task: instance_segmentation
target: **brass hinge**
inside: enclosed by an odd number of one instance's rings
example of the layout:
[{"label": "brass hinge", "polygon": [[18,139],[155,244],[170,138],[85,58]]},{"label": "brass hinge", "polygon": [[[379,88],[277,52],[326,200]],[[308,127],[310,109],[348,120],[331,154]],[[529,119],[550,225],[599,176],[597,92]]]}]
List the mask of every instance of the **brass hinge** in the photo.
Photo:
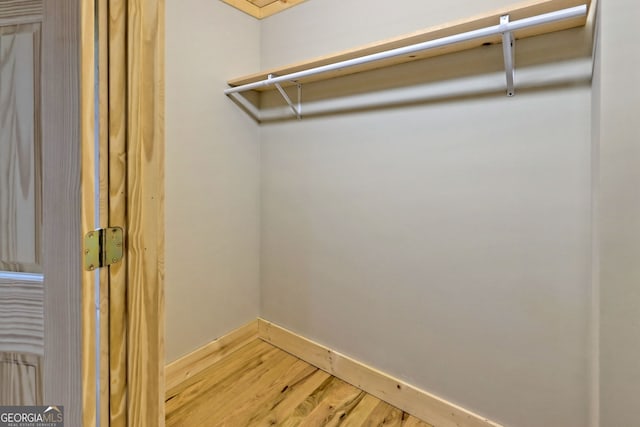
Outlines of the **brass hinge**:
[{"label": "brass hinge", "polygon": [[84,238],[84,266],[86,270],[90,271],[117,263],[122,260],[124,251],[124,237],[123,229],[119,227],[111,227],[113,228],[99,229],[88,232]]}]

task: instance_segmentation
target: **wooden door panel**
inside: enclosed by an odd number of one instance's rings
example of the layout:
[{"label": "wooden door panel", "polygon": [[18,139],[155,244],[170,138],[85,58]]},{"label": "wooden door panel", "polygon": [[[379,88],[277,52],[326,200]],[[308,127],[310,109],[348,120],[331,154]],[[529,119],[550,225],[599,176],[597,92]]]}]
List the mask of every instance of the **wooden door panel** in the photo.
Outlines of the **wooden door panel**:
[{"label": "wooden door panel", "polygon": [[44,347],[44,324],[43,315],[44,293],[42,275],[14,275],[23,277],[10,279],[3,273],[0,277],[0,405],[26,405],[43,404],[43,386],[42,378]]},{"label": "wooden door panel", "polygon": [[39,99],[40,63],[40,23],[0,26],[0,270],[41,273],[41,242],[42,222],[41,205],[42,197]]},{"label": "wooden door panel", "polygon": [[38,405],[42,404],[42,356],[28,354],[6,353],[0,352],[0,378],[4,379],[0,383],[0,401],[4,405]]},{"label": "wooden door panel", "polygon": [[40,61],[41,23],[36,21],[41,18],[41,1],[5,1],[0,6],[0,405],[26,405],[42,403],[43,387],[42,376],[44,348],[44,288],[42,272],[42,198],[40,98]]},{"label": "wooden door panel", "polygon": [[[44,290],[42,277],[34,274],[29,280],[25,277],[9,279],[0,274],[0,352],[32,354],[40,356],[44,355],[44,317],[43,313],[44,297]],[[0,374],[0,382],[4,382],[2,377]]]},{"label": "wooden door panel", "polygon": [[41,22],[43,17],[43,0],[0,0],[0,26],[4,26],[16,24],[22,24],[36,22]]}]

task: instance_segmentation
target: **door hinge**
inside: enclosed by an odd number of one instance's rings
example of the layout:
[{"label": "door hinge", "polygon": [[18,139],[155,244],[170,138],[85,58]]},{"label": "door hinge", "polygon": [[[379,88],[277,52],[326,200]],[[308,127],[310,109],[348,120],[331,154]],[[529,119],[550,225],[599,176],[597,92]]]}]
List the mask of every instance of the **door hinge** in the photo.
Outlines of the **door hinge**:
[{"label": "door hinge", "polygon": [[99,229],[88,232],[84,238],[84,266],[86,270],[90,271],[117,263],[122,260],[124,251],[124,236],[123,229],[119,227],[111,227],[113,228]]}]

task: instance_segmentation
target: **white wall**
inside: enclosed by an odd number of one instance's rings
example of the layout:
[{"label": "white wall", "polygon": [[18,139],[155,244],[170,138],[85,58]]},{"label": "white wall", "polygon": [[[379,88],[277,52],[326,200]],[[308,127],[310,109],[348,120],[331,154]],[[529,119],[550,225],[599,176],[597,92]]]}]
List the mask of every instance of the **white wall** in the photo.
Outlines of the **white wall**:
[{"label": "white wall", "polygon": [[171,0],[166,3],[166,325],[166,357],[169,362],[256,318],[259,312],[259,131],[256,124],[222,94],[227,79],[256,71],[260,67],[259,22],[217,0]]},{"label": "white wall", "polygon": [[[455,84],[461,93],[455,98],[440,98],[437,102],[264,125],[262,131],[262,316],[506,425],[522,427],[544,426],[585,427],[589,418],[591,226],[591,91],[588,81],[520,90],[515,98],[506,98],[502,89],[465,97],[464,88],[480,93],[478,86],[493,80],[502,58],[489,48],[485,57],[499,61],[494,70],[476,52],[433,61],[444,84]],[[397,8],[386,1],[309,1],[262,22],[262,68],[286,64],[486,11],[513,1],[478,2],[466,0],[446,2],[407,1]],[[576,31],[517,46],[519,64],[564,48],[567,58],[573,55],[571,46],[562,46],[566,37],[584,37]],[[546,65],[549,76],[562,65],[559,60]],[[329,82],[323,87],[332,92],[339,83]],[[323,86],[307,89],[320,97]],[[459,80],[446,83],[448,71]],[[459,67],[470,69],[469,76],[459,72]],[[428,76],[430,64],[421,69]]]},{"label": "white wall", "polygon": [[637,188],[640,178],[640,86],[637,81],[640,74],[640,51],[630,44],[640,39],[640,28],[637,21],[640,16],[640,3],[635,0],[601,0],[600,42],[594,82],[594,92],[597,96],[595,138],[599,145],[598,214],[596,225],[598,231],[600,303],[600,427],[610,427],[638,425],[640,410],[637,399],[640,394],[640,193]]}]

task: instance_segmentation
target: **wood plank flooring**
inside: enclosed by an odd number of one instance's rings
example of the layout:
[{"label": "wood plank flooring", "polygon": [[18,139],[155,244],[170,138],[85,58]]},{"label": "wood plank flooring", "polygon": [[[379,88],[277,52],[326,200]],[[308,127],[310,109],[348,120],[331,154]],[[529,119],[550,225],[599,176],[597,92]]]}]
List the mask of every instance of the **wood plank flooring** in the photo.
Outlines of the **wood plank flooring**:
[{"label": "wood plank flooring", "polygon": [[166,427],[216,426],[243,427],[255,426],[318,427],[324,426],[357,427],[393,426],[400,427],[432,427],[427,424],[388,404],[257,338],[207,369],[167,391],[166,408]]}]

